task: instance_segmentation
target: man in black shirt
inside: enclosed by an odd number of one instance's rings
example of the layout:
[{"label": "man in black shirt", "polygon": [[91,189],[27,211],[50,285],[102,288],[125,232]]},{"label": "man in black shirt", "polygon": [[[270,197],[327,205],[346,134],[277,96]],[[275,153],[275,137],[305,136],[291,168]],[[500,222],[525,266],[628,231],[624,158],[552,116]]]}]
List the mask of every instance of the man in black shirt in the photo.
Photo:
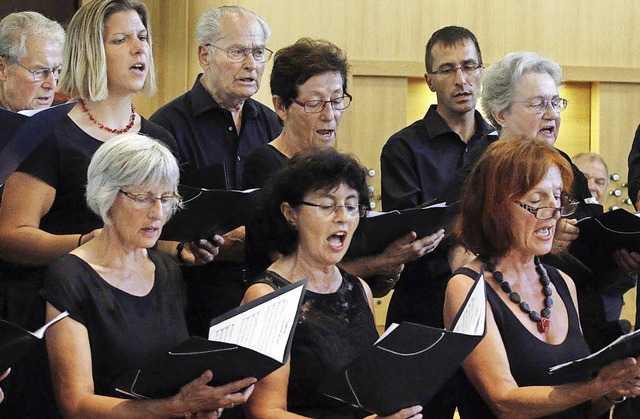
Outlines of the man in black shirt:
[{"label": "man in black shirt", "polygon": [[[464,28],[451,26],[436,31],[427,43],[425,57],[426,69],[425,80],[431,90],[437,93],[437,105],[431,106],[423,119],[415,122],[392,136],[384,146],[381,157],[382,181],[382,204],[385,211],[411,208],[439,197],[448,180],[467,162],[471,151],[484,141],[483,137],[495,131],[475,109],[480,90],[483,69],[480,49],[474,34]],[[387,317],[387,322],[409,321],[441,327],[445,281],[450,273],[445,246],[440,246],[436,251],[412,263],[406,265],[393,295]]]},{"label": "man in black shirt", "polygon": [[[269,142],[281,133],[281,124],[276,114],[268,108],[250,97],[258,91],[266,62],[271,58],[272,52],[265,46],[271,31],[266,23],[252,12],[237,6],[223,6],[205,11],[199,20],[196,29],[199,62],[204,71],[197,78],[191,90],[158,109],[150,119],[170,131],[176,139],[182,172],[181,183],[190,186],[221,189],[241,189],[244,158],[256,147]],[[238,305],[243,295],[244,226],[224,235],[225,242],[220,249],[220,253],[213,263],[203,267],[185,268],[185,276],[189,293],[189,310],[187,318],[191,334],[206,336],[210,319]]]},{"label": "man in black shirt", "polygon": [[[480,92],[483,69],[481,53],[476,37],[468,29],[452,26],[440,29],[433,34],[427,44],[425,54],[426,73],[425,80],[431,91],[436,93],[438,105],[432,105],[422,120],[417,121],[393,135],[384,146],[381,157],[382,185],[382,204],[385,211],[410,208],[440,197],[443,188],[459,169],[469,161],[473,150],[495,135],[493,127],[487,123],[475,108]],[[443,328],[442,314],[446,281],[451,273],[447,257],[447,246],[441,244],[434,252],[406,265],[392,297],[386,321],[388,325],[394,322],[409,321]],[[455,380],[448,384],[436,395],[425,409],[431,417],[453,417],[458,386]]]}]

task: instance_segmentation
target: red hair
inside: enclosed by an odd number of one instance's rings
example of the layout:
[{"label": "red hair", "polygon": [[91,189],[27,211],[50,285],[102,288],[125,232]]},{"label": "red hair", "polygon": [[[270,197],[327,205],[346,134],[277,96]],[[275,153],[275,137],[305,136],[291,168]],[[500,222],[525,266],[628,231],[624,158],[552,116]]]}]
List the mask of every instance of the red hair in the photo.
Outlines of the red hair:
[{"label": "red hair", "polygon": [[500,257],[506,255],[515,242],[511,227],[512,222],[509,211],[505,211],[506,204],[523,196],[542,180],[553,166],[558,167],[563,183],[563,193],[567,193],[573,181],[573,173],[571,165],[559,152],[545,142],[523,135],[516,135],[503,138],[491,144],[477,163],[467,180],[463,189],[461,211],[455,227],[455,233],[460,243],[475,253],[495,257]]}]

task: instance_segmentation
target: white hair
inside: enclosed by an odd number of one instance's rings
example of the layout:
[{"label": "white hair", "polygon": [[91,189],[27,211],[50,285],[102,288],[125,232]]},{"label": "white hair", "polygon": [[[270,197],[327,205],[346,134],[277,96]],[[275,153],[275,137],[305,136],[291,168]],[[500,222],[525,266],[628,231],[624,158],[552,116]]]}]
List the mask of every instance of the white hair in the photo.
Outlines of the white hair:
[{"label": "white hair", "polygon": [[65,42],[65,32],[61,25],[57,22],[49,19],[39,13],[31,11],[26,11],[9,14],[0,21],[0,55],[10,62],[14,64],[27,54],[26,43],[27,36],[37,37],[44,41],[52,42],[57,44],[62,48]]},{"label": "white hair", "polygon": [[221,6],[219,7],[206,10],[200,17],[196,26],[196,39],[199,45],[204,45],[211,42],[214,38],[218,37],[221,31],[221,18],[223,14],[238,16],[249,16],[255,18],[261,27],[263,32],[263,40],[266,44],[271,34],[271,30],[265,21],[253,12],[239,6]]},{"label": "white hair", "polygon": [[89,165],[87,175],[86,199],[89,207],[93,212],[100,216],[105,223],[109,222],[107,214],[121,189],[139,188],[167,184],[172,185],[176,190],[179,182],[179,167],[176,159],[167,146],[162,142],[138,133],[125,133],[112,138],[101,145],[94,155]]},{"label": "white hair", "polygon": [[494,118],[492,113],[494,111],[498,112],[509,107],[512,103],[515,87],[521,77],[526,74],[531,73],[536,73],[549,74],[558,88],[562,83],[562,72],[561,68],[557,63],[534,52],[513,52],[508,54],[499,61],[491,65],[484,73],[482,85],[482,104],[484,112],[491,124],[499,130],[500,126]]}]

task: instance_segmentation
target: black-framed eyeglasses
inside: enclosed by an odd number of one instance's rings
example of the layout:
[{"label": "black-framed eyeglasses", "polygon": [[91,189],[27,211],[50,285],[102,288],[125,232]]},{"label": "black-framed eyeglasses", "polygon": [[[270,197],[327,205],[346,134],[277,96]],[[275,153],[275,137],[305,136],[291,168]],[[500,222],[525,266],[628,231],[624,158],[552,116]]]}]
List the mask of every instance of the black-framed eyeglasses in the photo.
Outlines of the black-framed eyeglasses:
[{"label": "black-framed eyeglasses", "polygon": [[31,73],[33,80],[38,82],[46,80],[49,76],[52,74],[57,83],[59,79],[61,71],[61,66],[53,68],[44,68],[36,70],[32,70],[25,66],[20,63],[16,63],[21,67]]},{"label": "black-framed eyeglasses", "polygon": [[348,216],[354,217],[356,216],[361,217],[365,216],[367,209],[366,205],[352,204],[338,205],[336,204],[324,205],[308,202],[303,200],[300,204],[316,208],[318,213],[319,214],[326,217],[330,216],[336,212],[339,208],[343,208]]},{"label": "black-framed eyeglasses", "polygon": [[222,51],[226,52],[228,60],[232,62],[243,62],[250,53],[256,62],[261,62],[261,63],[269,61],[273,55],[273,51],[265,47],[245,48],[237,48],[225,49],[209,43],[204,45],[207,46],[212,47]]},{"label": "black-framed eyeglasses", "polygon": [[180,195],[176,193],[163,195],[158,197],[150,193],[135,194],[121,189],[118,191],[133,201],[134,207],[140,209],[148,209],[152,208],[157,200],[159,200],[163,209],[166,210],[172,210],[178,207],[182,199]]},{"label": "black-framed eyeglasses", "polygon": [[451,65],[444,65],[428,74],[433,75],[440,75],[444,77],[450,77],[454,75],[459,69],[468,76],[475,76],[484,68],[482,64],[474,62],[468,62],[456,67]]},{"label": "black-framed eyeglasses", "polygon": [[572,200],[574,199],[567,198],[568,203],[560,207],[535,207],[521,202],[516,200],[514,203],[519,206],[523,208],[535,216],[538,220],[544,220],[552,218],[559,212],[561,217],[566,217],[574,214],[578,206],[578,201]]},{"label": "black-framed eyeglasses", "polygon": [[556,112],[562,112],[567,108],[568,104],[568,100],[564,98],[556,97],[551,99],[547,98],[539,98],[531,100],[527,100],[515,101],[512,103],[524,103],[538,114],[542,114],[546,112],[550,104]]},{"label": "black-framed eyeglasses", "polygon": [[326,104],[329,103],[332,109],[340,111],[345,109],[349,107],[352,100],[352,96],[348,93],[344,93],[344,95],[340,97],[331,99],[326,101],[320,100],[313,100],[302,102],[292,98],[292,102],[304,108],[306,113],[318,113],[322,112],[325,108]]}]

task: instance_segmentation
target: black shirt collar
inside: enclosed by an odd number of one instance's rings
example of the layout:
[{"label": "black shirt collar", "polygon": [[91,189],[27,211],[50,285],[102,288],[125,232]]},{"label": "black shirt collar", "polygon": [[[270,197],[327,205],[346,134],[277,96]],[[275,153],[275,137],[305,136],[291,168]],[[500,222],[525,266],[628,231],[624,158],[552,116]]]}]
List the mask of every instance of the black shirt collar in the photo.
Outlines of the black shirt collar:
[{"label": "black shirt collar", "polygon": [[[428,110],[423,120],[425,124],[428,135],[428,138],[435,138],[444,134],[455,133],[448,125],[442,117],[437,111],[437,105],[431,105]],[[478,110],[473,111],[476,124],[476,130],[473,137],[481,137],[495,132],[495,128],[491,125],[487,123]]]},{"label": "black shirt collar", "polygon": [[[216,112],[229,112],[229,111],[221,107],[213,98],[203,85],[200,80],[203,74],[201,72],[197,77],[195,82],[191,90],[191,104],[194,116],[201,116],[201,115],[211,111]],[[258,110],[254,100],[250,98],[243,103],[243,118],[256,118],[258,114]]]}]

